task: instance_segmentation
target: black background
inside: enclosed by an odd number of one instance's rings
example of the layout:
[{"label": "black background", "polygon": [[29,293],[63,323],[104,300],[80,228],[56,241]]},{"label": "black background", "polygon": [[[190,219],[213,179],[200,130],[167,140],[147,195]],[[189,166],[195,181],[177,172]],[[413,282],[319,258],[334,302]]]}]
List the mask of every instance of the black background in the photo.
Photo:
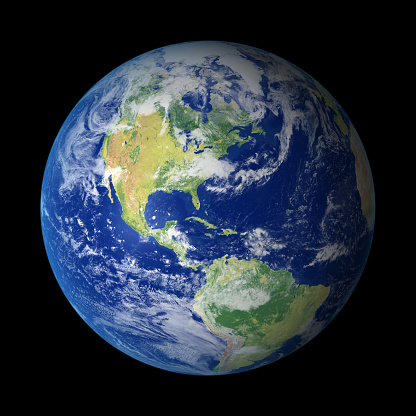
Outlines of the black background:
[{"label": "black background", "polygon": [[36,154],[36,190],[39,196],[43,172],[50,149],[59,130],[71,110],[87,91],[106,74],[129,59],[158,47],[191,40],[225,40],[255,46],[276,54],[296,65],[316,79],[335,97],[355,125],[367,152],[373,174],[376,196],[376,218],[373,245],[364,273],[350,300],[330,325],[312,341],[288,357],[260,369],[235,375],[208,377],[180,375],[153,368],[132,359],[108,344],[92,331],[75,312],[59,288],[48,262],[41,235],[38,200],[33,206],[34,246],[38,260],[35,268],[27,266],[30,276],[29,327],[21,330],[30,347],[19,354],[22,364],[16,371],[33,386],[41,379],[45,389],[63,397],[68,402],[82,394],[87,401],[92,389],[100,394],[100,401],[134,400],[141,409],[148,398],[160,400],[161,407],[171,403],[173,410],[195,411],[193,401],[214,412],[216,400],[221,398],[229,402],[230,410],[237,402],[258,405],[261,397],[265,406],[275,406],[282,401],[294,405],[310,403],[310,411],[335,406],[331,401],[338,400],[339,410],[351,405],[379,400],[377,386],[391,384],[391,358],[395,353],[392,341],[396,335],[387,301],[392,295],[384,284],[393,272],[387,269],[384,235],[387,226],[386,190],[389,186],[383,172],[384,162],[386,98],[381,87],[389,76],[386,63],[386,48],[392,53],[395,48],[390,34],[393,29],[383,23],[384,17],[357,8],[349,12],[342,9],[305,10],[301,4],[289,11],[257,9],[252,5],[237,14],[218,5],[211,7],[194,4],[191,12],[178,6],[158,4],[132,8],[122,5],[85,14],[83,9],[72,10],[62,9],[30,26],[26,39],[21,41],[22,62],[27,71],[23,87],[29,94],[30,115],[24,122],[32,125],[27,142]]}]

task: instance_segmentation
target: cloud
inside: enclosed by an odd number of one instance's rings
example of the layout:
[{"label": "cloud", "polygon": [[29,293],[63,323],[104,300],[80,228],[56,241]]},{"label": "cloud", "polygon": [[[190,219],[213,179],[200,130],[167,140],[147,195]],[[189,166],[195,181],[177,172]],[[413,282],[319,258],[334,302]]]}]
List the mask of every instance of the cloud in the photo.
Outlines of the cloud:
[{"label": "cloud", "polygon": [[348,251],[347,247],[342,243],[333,243],[325,246],[320,249],[316,255],[314,260],[310,263],[303,267],[308,267],[313,266],[318,263],[329,261],[331,262],[337,259],[338,257],[347,255]]},{"label": "cloud", "polygon": [[275,239],[271,238],[266,230],[261,228],[256,228],[248,233],[246,240],[244,244],[250,251],[254,256],[258,257],[262,257],[270,254],[270,251],[276,251],[280,250],[285,247],[285,244],[282,244],[275,241]]}]

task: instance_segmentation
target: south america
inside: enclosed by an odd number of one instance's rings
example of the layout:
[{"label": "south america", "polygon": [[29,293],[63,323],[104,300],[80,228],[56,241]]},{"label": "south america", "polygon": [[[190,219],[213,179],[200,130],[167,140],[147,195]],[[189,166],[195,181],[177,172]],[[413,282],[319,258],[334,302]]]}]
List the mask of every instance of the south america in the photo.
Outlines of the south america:
[{"label": "south america", "polygon": [[273,270],[256,258],[248,261],[226,256],[216,259],[210,267],[205,268],[207,276],[206,284],[196,293],[193,308],[200,316],[211,332],[226,339],[227,345],[220,362],[214,370],[218,373],[226,373],[246,367],[264,359],[282,347],[284,343],[302,332],[313,320],[317,311],[329,294],[330,288],[322,285],[312,286],[296,284],[292,274],[285,270]]}]

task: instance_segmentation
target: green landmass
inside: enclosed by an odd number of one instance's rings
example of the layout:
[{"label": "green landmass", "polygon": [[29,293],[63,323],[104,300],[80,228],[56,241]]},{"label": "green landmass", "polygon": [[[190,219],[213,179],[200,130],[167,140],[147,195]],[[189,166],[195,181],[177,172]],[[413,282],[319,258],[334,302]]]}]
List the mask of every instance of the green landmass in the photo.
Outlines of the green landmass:
[{"label": "green landmass", "polygon": [[199,222],[203,224],[209,229],[217,229],[218,227],[212,224],[207,221],[200,218],[198,217],[192,216],[187,218],[184,220],[190,221],[188,220],[193,220]]},{"label": "green landmass", "polygon": [[222,231],[223,232],[219,232],[218,235],[223,235],[228,236],[232,234],[238,234],[237,232],[231,229],[223,229],[225,228],[221,229]]},{"label": "green landmass", "polygon": [[[105,137],[103,145],[102,156],[106,164],[106,174],[111,180],[123,210],[122,215],[123,220],[134,229],[144,236],[152,236],[162,245],[175,251],[181,261],[186,262],[187,243],[179,239],[172,239],[173,231],[176,225],[176,221],[168,221],[162,229],[153,229],[147,225],[144,214],[149,195],[165,184],[168,191],[172,190],[167,172],[176,166],[186,168],[192,161],[192,155],[183,152],[181,146],[171,138],[164,124],[164,120],[156,113],[136,117],[137,126],[133,129],[129,127],[126,119],[121,119],[116,130]],[[203,181],[190,177],[183,185],[183,190],[195,195],[197,186]],[[108,182],[109,194],[111,199],[111,188]]]},{"label": "green landmass", "polygon": [[[203,224],[209,229],[218,229],[218,226],[216,226],[212,224],[205,220],[198,217],[193,216],[185,219],[186,220],[188,221],[191,220],[202,223]],[[229,229],[221,228],[221,232],[217,232],[217,235],[223,235],[227,236],[233,234],[238,234],[237,232],[231,229]],[[209,234],[205,234],[209,236],[211,235]]]},{"label": "green landmass", "polygon": [[[188,246],[186,239],[175,230],[176,221],[168,221],[162,229],[151,229],[145,219],[145,211],[149,196],[159,190],[170,193],[175,190],[189,193],[196,209],[200,209],[200,203],[196,188],[214,174],[212,164],[227,153],[227,149],[232,145],[250,139],[242,139],[233,127],[252,124],[255,132],[262,131],[253,122],[248,113],[242,111],[234,101],[227,103],[217,94],[211,94],[212,110],[206,123],[202,122],[200,113],[183,104],[180,100],[172,100],[167,109],[155,101],[153,113],[135,114],[132,109],[136,105],[144,103],[149,94],[153,94],[158,85],[159,78],[154,76],[152,88],[137,88],[138,93],[127,98],[121,110],[122,115],[114,128],[104,138],[102,156],[105,162],[105,173],[107,180],[109,198],[113,201],[110,184],[111,180],[122,207],[122,217],[124,221],[143,236],[150,236],[156,239],[158,243],[173,250],[185,265],[192,267],[186,257]],[[178,140],[176,133],[184,130],[193,131],[197,137],[203,137],[204,143],[200,144],[193,140],[185,146]],[[228,235],[234,231],[224,229],[223,234]],[[213,228],[213,225],[206,222],[207,228]]]},{"label": "green landmass", "polygon": [[194,308],[212,332],[227,339],[227,348],[216,371],[226,372],[250,365],[268,356],[279,348],[288,340],[301,332],[302,328],[311,321],[329,293],[329,288],[322,285],[315,286],[297,285],[290,272],[283,270],[273,270],[258,260],[239,260],[234,257],[225,256],[215,260],[211,266],[207,268],[207,283],[196,293]]}]

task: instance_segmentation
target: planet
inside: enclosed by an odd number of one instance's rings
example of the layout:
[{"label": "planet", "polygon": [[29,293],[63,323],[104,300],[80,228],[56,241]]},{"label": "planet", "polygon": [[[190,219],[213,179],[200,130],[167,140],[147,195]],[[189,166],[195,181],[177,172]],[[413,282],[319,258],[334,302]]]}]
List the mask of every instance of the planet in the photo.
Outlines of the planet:
[{"label": "planet", "polygon": [[193,375],[223,375],[251,370],[274,362],[294,352],[322,331],[344,306],[360,279],[370,251],[374,228],[375,210],[374,184],[368,160],[358,133],[340,105],[319,82],[291,63],[262,49],[229,42],[200,41],[170,45],[147,52],[119,66],[93,86],[74,107],[57,135],[47,161],[42,182],[40,212],[43,238],[50,265],[63,293],[80,317],[103,339],[133,359],[164,370]]}]

